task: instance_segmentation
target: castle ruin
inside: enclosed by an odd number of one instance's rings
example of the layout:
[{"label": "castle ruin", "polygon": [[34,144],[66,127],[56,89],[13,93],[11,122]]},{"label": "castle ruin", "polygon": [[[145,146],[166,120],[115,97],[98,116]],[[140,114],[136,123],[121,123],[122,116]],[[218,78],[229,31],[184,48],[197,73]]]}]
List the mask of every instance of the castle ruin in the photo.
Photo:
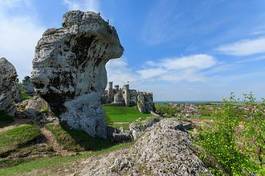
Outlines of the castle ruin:
[{"label": "castle ruin", "polygon": [[108,88],[105,92],[102,98],[102,103],[105,104],[113,104],[123,106],[133,106],[137,105],[140,112],[147,113],[148,113],[154,110],[153,101],[153,94],[148,92],[141,92],[134,89],[130,89],[130,88],[129,84],[125,84],[121,89],[119,85],[115,85],[113,88],[113,82],[109,82],[108,84]]}]

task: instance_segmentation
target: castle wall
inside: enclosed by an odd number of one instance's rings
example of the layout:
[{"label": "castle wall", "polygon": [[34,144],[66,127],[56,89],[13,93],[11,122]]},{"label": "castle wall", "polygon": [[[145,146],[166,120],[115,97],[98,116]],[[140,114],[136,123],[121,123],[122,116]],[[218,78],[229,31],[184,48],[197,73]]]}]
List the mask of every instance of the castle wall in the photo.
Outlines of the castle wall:
[{"label": "castle wall", "polygon": [[129,88],[129,84],[124,85],[121,90],[119,87],[119,85],[115,85],[113,90],[113,83],[111,82],[109,82],[109,87],[105,94],[105,97],[103,97],[109,101],[104,103],[109,103],[127,106],[132,106],[137,105],[140,112],[147,113],[148,113],[154,110],[153,95],[152,93],[144,92],[137,92],[136,90],[132,89]]},{"label": "castle wall", "polygon": [[123,86],[122,92],[125,105],[126,106],[130,106],[130,95],[129,88],[129,84],[127,84]]}]

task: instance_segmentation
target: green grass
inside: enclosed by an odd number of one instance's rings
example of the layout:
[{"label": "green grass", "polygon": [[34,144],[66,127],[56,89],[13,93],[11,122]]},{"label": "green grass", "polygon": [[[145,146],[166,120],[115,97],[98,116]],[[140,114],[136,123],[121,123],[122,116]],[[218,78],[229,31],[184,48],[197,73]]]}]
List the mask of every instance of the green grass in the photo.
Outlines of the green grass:
[{"label": "green grass", "polygon": [[77,155],[73,156],[61,156],[49,157],[36,160],[29,161],[13,167],[6,168],[0,169],[0,175],[3,176],[9,176],[22,175],[23,173],[27,173],[33,171],[33,170],[46,169],[50,169],[59,168],[63,166],[71,163],[78,160],[84,159],[89,157],[107,153],[123,148],[127,148],[132,144],[130,143],[122,143],[124,144],[120,144],[104,149],[105,150],[96,151],[82,152]]},{"label": "green grass", "polygon": [[0,111],[0,128],[7,125],[8,124],[14,121],[14,117],[7,115],[4,111]]},{"label": "green grass", "polygon": [[23,124],[25,125],[20,125],[14,128],[10,129],[6,131],[0,132],[0,154],[16,149],[20,145],[25,144],[30,141],[34,139],[40,135],[40,131],[36,126],[27,124]]},{"label": "green grass", "polygon": [[106,120],[109,125],[117,128],[119,127],[128,128],[129,124],[129,123],[133,122],[138,119],[141,118],[143,119],[150,116],[150,114],[144,114],[138,111],[137,107],[135,106],[130,107],[111,105],[104,105],[103,108],[105,112],[106,116]]},{"label": "green grass", "polygon": [[79,130],[70,129],[67,125],[61,124],[47,124],[46,126],[48,130],[52,132],[57,141],[65,150],[74,151],[94,150],[101,150],[105,148],[107,148],[113,145],[109,140],[102,139],[100,138],[93,138],[91,137],[83,131]]}]

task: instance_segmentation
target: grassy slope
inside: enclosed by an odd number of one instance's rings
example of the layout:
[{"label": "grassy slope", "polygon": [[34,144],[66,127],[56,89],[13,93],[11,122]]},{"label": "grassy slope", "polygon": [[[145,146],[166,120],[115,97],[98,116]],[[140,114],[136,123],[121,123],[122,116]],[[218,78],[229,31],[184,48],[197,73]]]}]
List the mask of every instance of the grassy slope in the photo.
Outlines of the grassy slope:
[{"label": "grassy slope", "polygon": [[112,126],[117,127],[129,128],[128,127],[129,123],[130,123],[138,119],[138,118],[142,118],[143,119],[151,115],[149,114],[144,114],[139,112],[136,106],[130,107],[119,106],[111,105],[104,105],[103,108],[106,114],[107,123]]},{"label": "grassy slope", "polygon": [[22,175],[23,173],[27,173],[33,171],[33,170],[46,169],[54,169],[58,168],[58,169],[63,166],[71,163],[78,160],[85,159],[85,158],[98,155],[108,153],[115,150],[128,147],[132,144],[129,143],[122,143],[124,144],[119,144],[103,150],[83,152],[77,155],[73,156],[61,156],[49,157],[36,160],[33,160],[29,162],[23,163],[19,165],[12,167],[0,169],[0,175],[3,176],[9,176]]},{"label": "grassy slope", "polygon": [[84,132],[80,130],[77,130],[71,129],[65,125],[53,124],[47,124],[46,127],[48,130],[52,132],[57,141],[65,150],[74,151],[94,150],[100,150],[109,147],[113,145],[110,141],[98,138],[93,138],[88,135]]},{"label": "grassy slope", "polygon": [[4,153],[8,151],[16,149],[18,146],[26,143],[34,139],[40,135],[40,130],[36,127],[32,125],[26,124],[22,125],[20,125],[16,127],[6,131],[0,132],[0,154]]},{"label": "grassy slope", "polygon": [[[104,153],[107,153],[114,150],[119,149],[126,147],[131,144],[121,144],[115,145],[109,141],[104,140],[96,138],[92,138],[82,131],[69,129],[66,125],[51,124],[47,124],[46,128],[51,131],[58,142],[65,149],[71,151],[84,151],[75,156],[59,156],[51,157],[47,158],[35,159],[31,161],[27,161],[15,166],[0,169],[0,175],[18,175],[36,170],[50,168],[56,168],[69,163],[69,164],[77,160]],[[7,131],[2,134],[0,132],[0,149],[15,149],[20,144],[26,143],[31,140],[40,135],[39,129],[31,125],[21,125],[12,130]],[[136,107],[122,107],[110,105],[105,105],[104,109],[106,113],[108,123],[114,125],[118,122],[118,127],[123,126],[121,125],[128,127],[129,123],[134,121],[140,118],[143,119],[151,115],[147,114],[143,114],[138,111]]]}]

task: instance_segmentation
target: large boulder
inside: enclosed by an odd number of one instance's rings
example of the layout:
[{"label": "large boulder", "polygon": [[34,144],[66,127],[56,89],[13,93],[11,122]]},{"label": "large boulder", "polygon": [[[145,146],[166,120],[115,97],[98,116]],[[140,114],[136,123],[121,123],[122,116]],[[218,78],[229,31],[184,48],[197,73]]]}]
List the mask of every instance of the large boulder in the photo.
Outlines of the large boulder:
[{"label": "large boulder", "polygon": [[130,175],[139,176],[143,175],[172,176],[174,175],[179,176],[188,176],[211,175],[201,160],[196,155],[193,150],[191,141],[187,132],[180,127],[184,126],[179,122],[173,119],[164,119],[162,120],[146,130],[144,134],[129,148],[118,151],[99,157],[93,157],[81,163],[82,170],[75,174],[82,176],[91,176],[95,175],[108,176],[115,176]]},{"label": "large boulder", "polygon": [[137,106],[139,111],[143,113],[149,113],[154,111],[153,95],[152,93],[143,92],[139,92],[137,96]]},{"label": "large boulder", "polygon": [[43,124],[51,122],[58,121],[58,119],[54,113],[52,112],[50,107],[48,103],[42,98],[38,96],[35,96],[18,104],[17,105],[17,114],[16,112],[17,117],[24,117],[32,119],[35,122],[42,125]]},{"label": "large boulder", "polygon": [[92,12],[71,11],[64,14],[63,27],[58,29],[48,29],[39,41],[36,47],[35,57],[33,61],[32,81],[35,87],[36,92],[48,102],[55,113],[60,115],[61,120],[66,121],[68,125],[76,129],[82,129],[92,136],[106,137],[106,126],[104,122],[104,114],[101,105],[100,99],[105,89],[107,82],[107,77],[105,65],[111,58],[119,58],[123,52],[123,48],[121,45],[115,28],[101,18],[99,14]]},{"label": "large boulder", "polygon": [[14,115],[16,111],[15,104],[15,102],[19,100],[18,82],[16,70],[14,66],[5,58],[0,58],[0,111],[4,111],[10,115]]}]

